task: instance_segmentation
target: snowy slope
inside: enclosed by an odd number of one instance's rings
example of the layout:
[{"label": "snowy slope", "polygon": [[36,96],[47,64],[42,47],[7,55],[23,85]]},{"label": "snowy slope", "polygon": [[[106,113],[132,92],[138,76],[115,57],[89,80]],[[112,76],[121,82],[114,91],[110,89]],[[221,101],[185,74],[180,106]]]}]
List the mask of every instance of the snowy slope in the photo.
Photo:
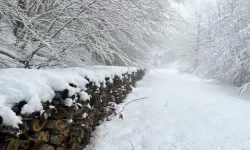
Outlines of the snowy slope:
[{"label": "snowy slope", "polygon": [[[43,70],[21,69],[16,68],[10,69],[0,69],[0,115],[3,119],[3,124],[9,126],[18,127],[18,124],[22,123],[20,116],[17,116],[11,109],[13,106],[21,101],[25,101],[27,102],[22,109],[21,114],[29,114],[33,112],[42,110],[42,102],[51,101],[55,95],[55,91],[62,91],[68,88],[70,96],[76,93],[81,92],[80,96],[85,97],[81,100],[83,100],[90,97],[84,92],[86,90],[85,86],[88,82],[87,78],[97,86],[99,87],[101,82],[105,83],[105,78],[109,77],[112,83],[112,78],[116,75],[121,77],[123,73],[129,73],[137,71],[138,68],[134,67],[122,67],[114,66],[110,67],[106,66],[93,66],[85,69],[83,68],[69,68],[65,69]],[[77,86],[77,88],[69,86],[69,82]]]},{"label": "snowy slope", "polygon": [[[191,75],[181,74],[174,70],[158,70],[156,71],[151,71],[143,80],[139,82],[137,87],[131,95],[127,98],[127,102],[133,99],[148,96],[148,99],[135,102],[128,105],[123,113],[124,121],[116,117],[111,122],[106,122],[99,126],[95,132],[92,142],[86,150],[176,150],[246,150],[250,149],[250,101],[245,99],[236,97],[232,92],[235,88],[207,81],[203,81],[198,78]],[[118,107],[122,108],[122,104]]]}]

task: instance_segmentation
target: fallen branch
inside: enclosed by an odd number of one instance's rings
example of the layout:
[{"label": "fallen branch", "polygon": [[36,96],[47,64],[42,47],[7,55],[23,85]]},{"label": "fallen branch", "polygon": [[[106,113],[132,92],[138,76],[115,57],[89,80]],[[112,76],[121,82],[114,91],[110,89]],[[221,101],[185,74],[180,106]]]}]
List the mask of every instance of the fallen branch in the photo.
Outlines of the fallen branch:
[{"label": "fallen branch", "polygon": [[141,98],[135,99],[129,102],[123,106],[122,110],[118,113],[116,114],[118,115],[122,113],[127,105],[133,102],[141,100],[148,98],[149,97],[145,97]]},{"label": "fallen branch", "polygon": [[130,142],[132,149],[133,150],[135,150],[134,147],[133,143],[129,140],[125,138],[122,138],[128,141],[129,142]]}]

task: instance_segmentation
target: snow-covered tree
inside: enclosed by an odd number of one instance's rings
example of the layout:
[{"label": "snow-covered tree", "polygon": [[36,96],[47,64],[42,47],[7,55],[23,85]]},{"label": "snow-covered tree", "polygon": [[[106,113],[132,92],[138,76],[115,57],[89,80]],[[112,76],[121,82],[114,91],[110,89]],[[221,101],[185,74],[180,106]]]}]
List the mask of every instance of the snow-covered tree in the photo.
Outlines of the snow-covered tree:
[{"label": "snow-covered tree", "polygon": [[[189,68],[191,67],[195,68],[194,72],[208,78],[212,78],[239,86],[245,85],[244,88],[247,88],[250,78],[249,74],[250,72],[249,66],[250,62],[250,47],[249,43],[250,37],[250,9],[250,1],[246,0],[218,0],[214,1],[207,1],[207,3],[198,3],[198,11],[202,16],[197,18],[194,12],[193,18],[200,21],[196,25],[195,31],[199,31],[196,35],[199,37],[198,44],[195,46],[199,48],[198,55],[193,55],[186,61],[197,59],[198,63],[194,66],[190,65]],[[187,20],[187,22],[195,27],[192,20]],[[185,52],[188,54],[196,49],[190,49]],[[197,39],[192,37],[191,35],[190,38]]]},{"label": "snow-covered tree", "polygon": [[129,1],[125,0],[76,0],[72,1],[62,0],[0,0],[0,12],[1,16],[0,20],[1,24],[0,41],[0,65],[3,67],[17,67],[15,66],[30,68],[62,67],[73,66],[81,66],[95,64],[103,64],[110,65],[115,64],[122,65],[135,64],[140,65],[151,56],[150,50],[161,40],[167,30],[171,29],[178,21],[178,15],[175,10],[171,8],[170,0],[133,0]]}]

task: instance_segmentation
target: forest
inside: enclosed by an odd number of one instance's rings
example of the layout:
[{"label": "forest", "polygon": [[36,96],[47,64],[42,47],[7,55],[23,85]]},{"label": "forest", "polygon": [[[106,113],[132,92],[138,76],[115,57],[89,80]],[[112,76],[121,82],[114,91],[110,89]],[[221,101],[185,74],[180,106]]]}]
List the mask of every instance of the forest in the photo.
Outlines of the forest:
[{"label": "forest", "polygon": [[22,68],[52,68],[81,67],[91,65],[118,65],[125,66],[129,65],[138,66],[142,65],[146,67],[144,61],[150,59],[156,52],[152,49],[157,49],[163,44],[167,31],[174,27],[179,20],[179,15],[177,11],[172,8],[169,0],[79,0],[74,0],[70,1],[66,0],[0,0],[0,68],[11,68],[15,67]]},{"label": "forest", "polygon": [[181,64],[181,70],[191,73],[197,74],[205,78],[211,78],[238,86],[242,86],[243,91],[247,89],[250,80],[249,71],[250,52],[249,47],[250,20],[249,13],[250,2],[247,0],[196,0],[177,0],[173,1],[169,0],[104,0],[75,0],[71,1],[61,0],[0,0],[0,68],[27,68],[34,69],[76,67],[82,67],[92,65],[100,65],[139,66],[144,68],[148,68],[178,60]]},{"label": "forest", "polygon": [[[249,87],[250,75],[249,77],[250,46],[249,42],[250,36],[250,1],[246,0],[201,0],[199,1],[193,1],[181,6],[177,6],[178,11],[184,19],[184,23],[179,24],[175,27],[176,31],[172,33],[170,38],[166,40],[168,46],[166,50],[171,52],[180,63],[180,70],[198,75],[206,79],[213,79],[241,87],[239,91],[241,93],[246,91]],[[172,55],[169,56],[171,59]]]}]

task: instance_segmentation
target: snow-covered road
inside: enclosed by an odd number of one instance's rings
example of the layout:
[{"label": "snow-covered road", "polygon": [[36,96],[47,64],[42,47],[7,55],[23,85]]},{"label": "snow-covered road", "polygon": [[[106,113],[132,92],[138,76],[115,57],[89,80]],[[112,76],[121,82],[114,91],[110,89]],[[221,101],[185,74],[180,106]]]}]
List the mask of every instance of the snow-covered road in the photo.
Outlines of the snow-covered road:
[{"label": "snow-covered road", "polygon": [[[234,87],[224,86],[217,83],[206,82],[194,76],[185,74],[181,74],[174,70],[167,70],[159,69],[159,70],[148,73],[143,80],[139,82],[131,95],[126,99],[125,103],[136,98],[148,96],[147,99],[135,102],[128,105],[123,113],[124,121],[116,117],[111,121],[104,123],[95,130],[93,141],[86,150],[176,150],[237,150],[241,149],[250,150],[250,101],[245,99],[236,97],[232,92]],[[124,103],[118,107],[122,107]]]}]

